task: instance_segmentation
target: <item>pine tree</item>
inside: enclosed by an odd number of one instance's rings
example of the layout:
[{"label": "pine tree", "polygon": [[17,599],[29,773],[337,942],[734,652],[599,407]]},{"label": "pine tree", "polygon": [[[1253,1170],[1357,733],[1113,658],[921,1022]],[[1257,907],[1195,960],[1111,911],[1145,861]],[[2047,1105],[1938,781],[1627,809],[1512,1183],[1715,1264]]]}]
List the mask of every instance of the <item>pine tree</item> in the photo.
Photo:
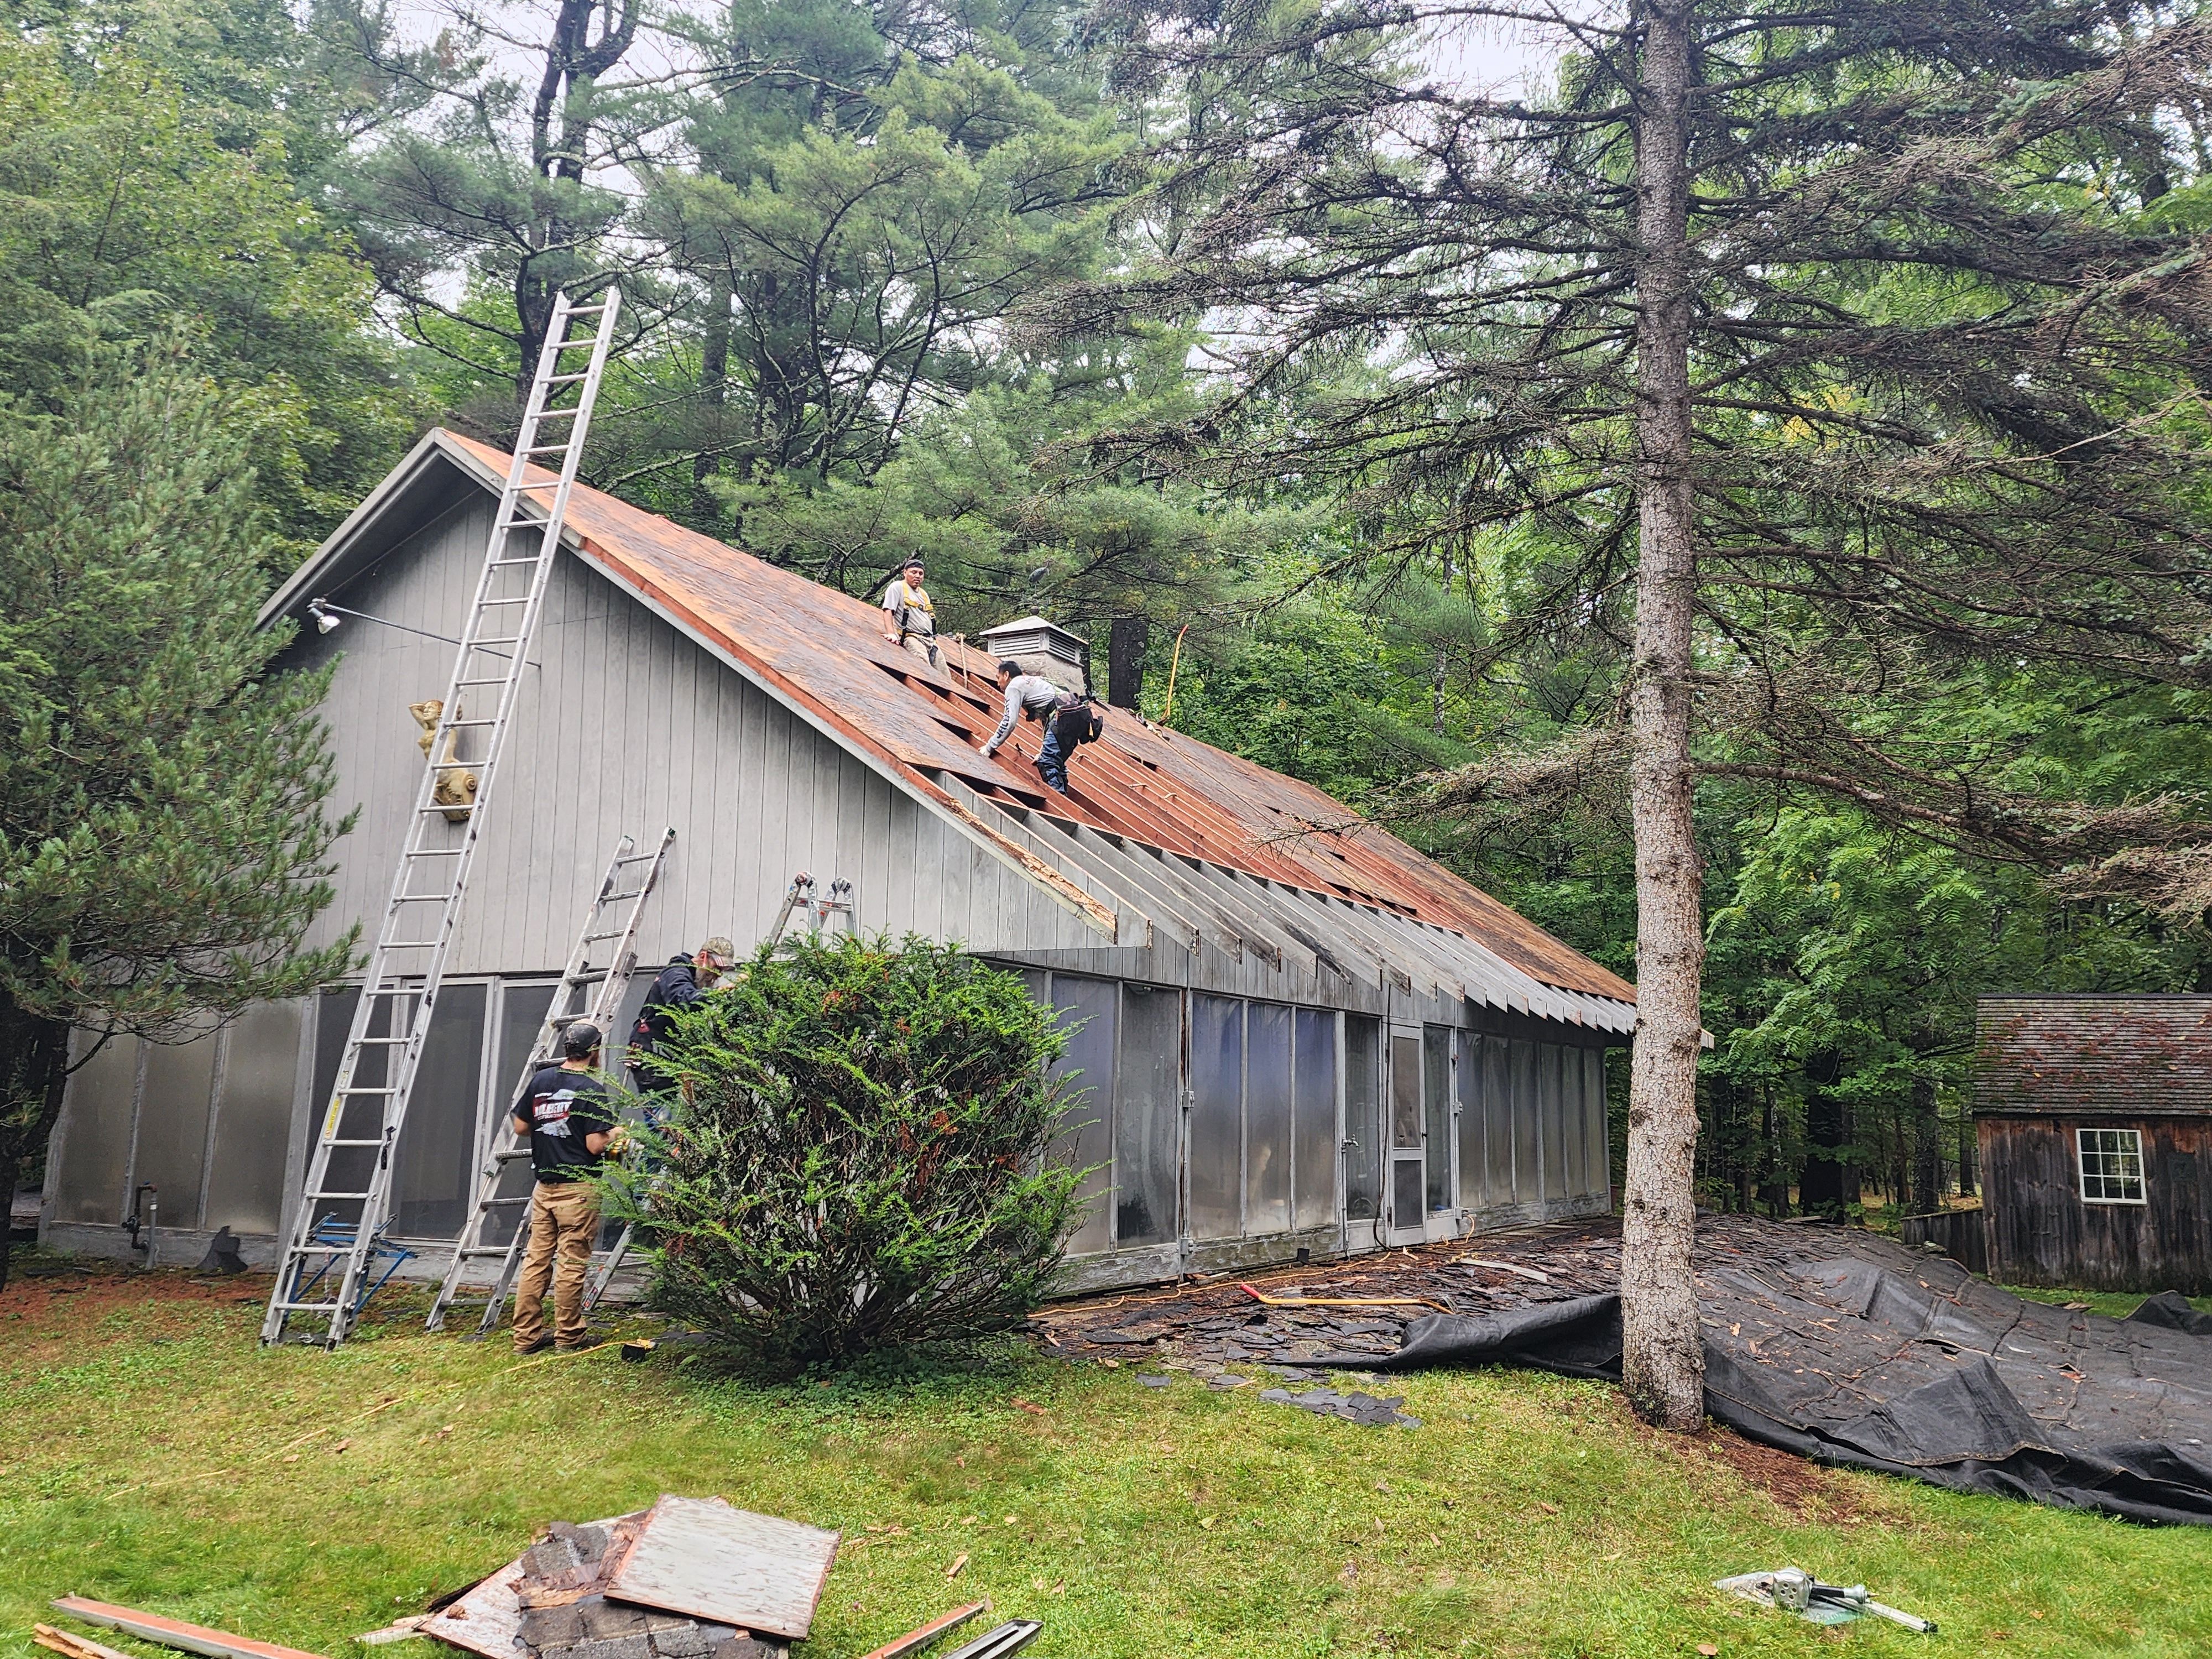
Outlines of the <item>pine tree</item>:
[{"label": "pine tree", "polygon": [[2163,803],[2102,811],[1983,787],[1987,757],[1891,718],[1900,687],[1949,684],[1978,659],[2066,661],[2123,682],[2203,683],[2197,653],[2212,629],[2197,397],[2212,339],[2197,150],[2212,36],[2179,6],[1966,0],[1865,0],[1850,6],[1656,0],[1570,26],[1548,9],[1481,7],[1485,23],[1556,27],[1568,47],[1555,88],[1524,100],[1435,82],[1419,56],[1466,23],[1457,6],[1334,0],[1286,9],[1237,0],[1108,0],[1097,27],[1121,51],[1121,84],[1176,124],[1147,204],[1160,253],[1120,283],[1067,296],[1056,319],[1072,331],[1210,309],[1245,319],[1218,403],[1199,421],[1129,432],[1127,443],[1193,471],[1333,483],[1361,515],[1375,567],[1480,550],[1503,526],[1549,542],[1565,574],[1518,629],[1599,630],[1627,654],[1620,709],[1562,755],[1486,763],[1443,781],[1437,810],[1485,810],[1503,795],[1542,802],[1625,774],[1636,829],[1639,1003],[1625,1195],[1625,1382],[1641,1414],[1676,1429],[1701,1421],[1701,1354],[1690,1270],[1703,933],[1693,792],[1715,775],[1845,797],[1882,820],[2051,862],[2094,860],[2143,837],[2203,842],[2203,823]]},{"label": "pine tree", "polygon": [[332,822],[322,810],[334,780],[316,712],[327,678],[270,675],[288,632],[255,628],[269,530],[256,501],[245,427],[225,424],[226,399],[172,349],[139,365],[111,353],[49,412],[17,399],[0,401],[0,696],[19,724],[17,738],[0,752],[0,1190],[9,1191],[56,1123],[72,1057],[81,1066],[103,1040],[125,1032],[172,1041],[192,1033],[195,1015],[233,1013],[257,1000],[300,995],[346,971],[352,935],[319,950],[302,949],[307,927],[331,898],[325,855],[349,822]]}]

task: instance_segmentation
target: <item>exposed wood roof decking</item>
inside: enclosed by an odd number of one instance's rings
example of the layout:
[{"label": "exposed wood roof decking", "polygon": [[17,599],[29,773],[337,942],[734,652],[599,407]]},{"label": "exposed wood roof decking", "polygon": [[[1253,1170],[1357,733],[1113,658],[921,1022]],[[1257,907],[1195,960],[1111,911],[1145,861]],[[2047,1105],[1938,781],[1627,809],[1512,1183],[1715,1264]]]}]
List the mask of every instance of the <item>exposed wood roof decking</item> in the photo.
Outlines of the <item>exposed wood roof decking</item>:
[{"label": "exposed wood roof decking", "polygon": [[[885,640],[878,608],[579,484],[569,501],[566,537],[581,556],[836,739],[976,835],[1116,944],[1147,944],[1154,927],[1191,949],[1201,943],[1354,977],[1453,988],[1485,1004],[1620,1032],[1633,1026],[1632,987],[1318,790],[1118,710],[1071,769],[1072,799],[1043,789],[1030,763],[1039,737],[1033,725],[989,761],[974,745],[996,726],[1000,701],[989,654],[945,637],[939,672]],[[434,431],[264,607],[264,620],[295,611],[350,562],[348,548],[400,502],[408,484],[442,462],[495,490],[510,459],[489,445]]]}]

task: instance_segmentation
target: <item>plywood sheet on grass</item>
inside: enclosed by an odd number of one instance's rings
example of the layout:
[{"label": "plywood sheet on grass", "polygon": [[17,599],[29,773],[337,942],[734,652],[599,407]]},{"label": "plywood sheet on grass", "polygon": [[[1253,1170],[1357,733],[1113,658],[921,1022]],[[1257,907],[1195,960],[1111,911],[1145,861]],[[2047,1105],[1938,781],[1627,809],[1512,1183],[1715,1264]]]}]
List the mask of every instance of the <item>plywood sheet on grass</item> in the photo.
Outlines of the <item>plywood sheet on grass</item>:
[{"label": "plywood sheet on grass", "polygon": [[795,1640],[805,1638],[840,1540],[840,1534],[736,1509],[721,1499],[698,1499],[665,1495],[658,1500],[605,1593],[608,1597]]}]

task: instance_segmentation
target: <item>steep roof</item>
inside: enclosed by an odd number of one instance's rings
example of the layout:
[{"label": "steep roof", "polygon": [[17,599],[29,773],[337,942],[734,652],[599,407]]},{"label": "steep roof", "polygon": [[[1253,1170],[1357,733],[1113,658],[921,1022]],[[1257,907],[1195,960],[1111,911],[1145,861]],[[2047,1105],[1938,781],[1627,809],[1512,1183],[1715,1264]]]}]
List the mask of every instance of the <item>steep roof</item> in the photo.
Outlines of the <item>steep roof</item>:
[{"label": "steep roof", "polygon": [[[870,599],[847,595],[580,484],[570,496],[565,538],[581,556],[824,730],[942,809],[1018,846],[1033,875],[1088,896],[1121,872],[1147,889],[1164,872],[1127,866],[1130,846],[1180,862],[1162,889],[1176,914],[1201,908],[1259,947],[1310,953],[1333,966],[1330,937],[1369,944],[1424,935],[1426,955],[1480,1000],[1623,1030],[1632,1022],[1632,986],[1317,789],[1118,709],[1072,769],[1069,799],[1046,791],[1013,744],[987,760],[975,745],[995,726],[1000,702],[988,653],[942,638],[944,668],[934,671],[884,636],[882,611]],[[436,430],[268,603],[264,619],[296,609],[315,582],[331,577],[352,534],[428,464],[443,458],[487,489],[497,489],[511,465],[508,454],[471,439]],[[1333,926],[1318,939],[1297,922],[1299,907],[1255,902],[1269,892],[1322,903]],[[1202,900],[1189,903],[1194,866]]]},{"label": "steep roof", "polygon": [[2073,1115],[2212,1115],[2212,995],[2022,994],[1984,997],[1978,1000],[1975,1108],[1980,1112]]}]

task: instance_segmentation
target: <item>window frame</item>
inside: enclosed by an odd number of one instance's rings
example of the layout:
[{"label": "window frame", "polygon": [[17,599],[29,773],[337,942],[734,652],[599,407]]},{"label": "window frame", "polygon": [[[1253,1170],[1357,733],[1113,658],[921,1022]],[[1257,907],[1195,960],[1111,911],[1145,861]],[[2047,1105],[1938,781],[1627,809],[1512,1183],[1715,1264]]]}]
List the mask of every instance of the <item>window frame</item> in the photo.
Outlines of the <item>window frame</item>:
[{"label": "window frame", "polygon": [[[2147,1206],[2147,1171],[2143,1157],[2142,1132],[2138,1128],[2087,1126],[2075,1130],[2078,1194],[2084,1205]],[[2092,1194],[2090,1160],[2093,1155],[2100,1160],[2116,1159],[2124,1166],[2130,1153],[2125,1143],[2093,1146],[2091,1137],[2131,1137],[2134,1167],[2134,1196],[2126,1196],[2124,1176],[2106,1173],[2101,1166],[2095,1177],[2100,1185],[2116,1188],[2118,1196],[2104,1192]]]}]

